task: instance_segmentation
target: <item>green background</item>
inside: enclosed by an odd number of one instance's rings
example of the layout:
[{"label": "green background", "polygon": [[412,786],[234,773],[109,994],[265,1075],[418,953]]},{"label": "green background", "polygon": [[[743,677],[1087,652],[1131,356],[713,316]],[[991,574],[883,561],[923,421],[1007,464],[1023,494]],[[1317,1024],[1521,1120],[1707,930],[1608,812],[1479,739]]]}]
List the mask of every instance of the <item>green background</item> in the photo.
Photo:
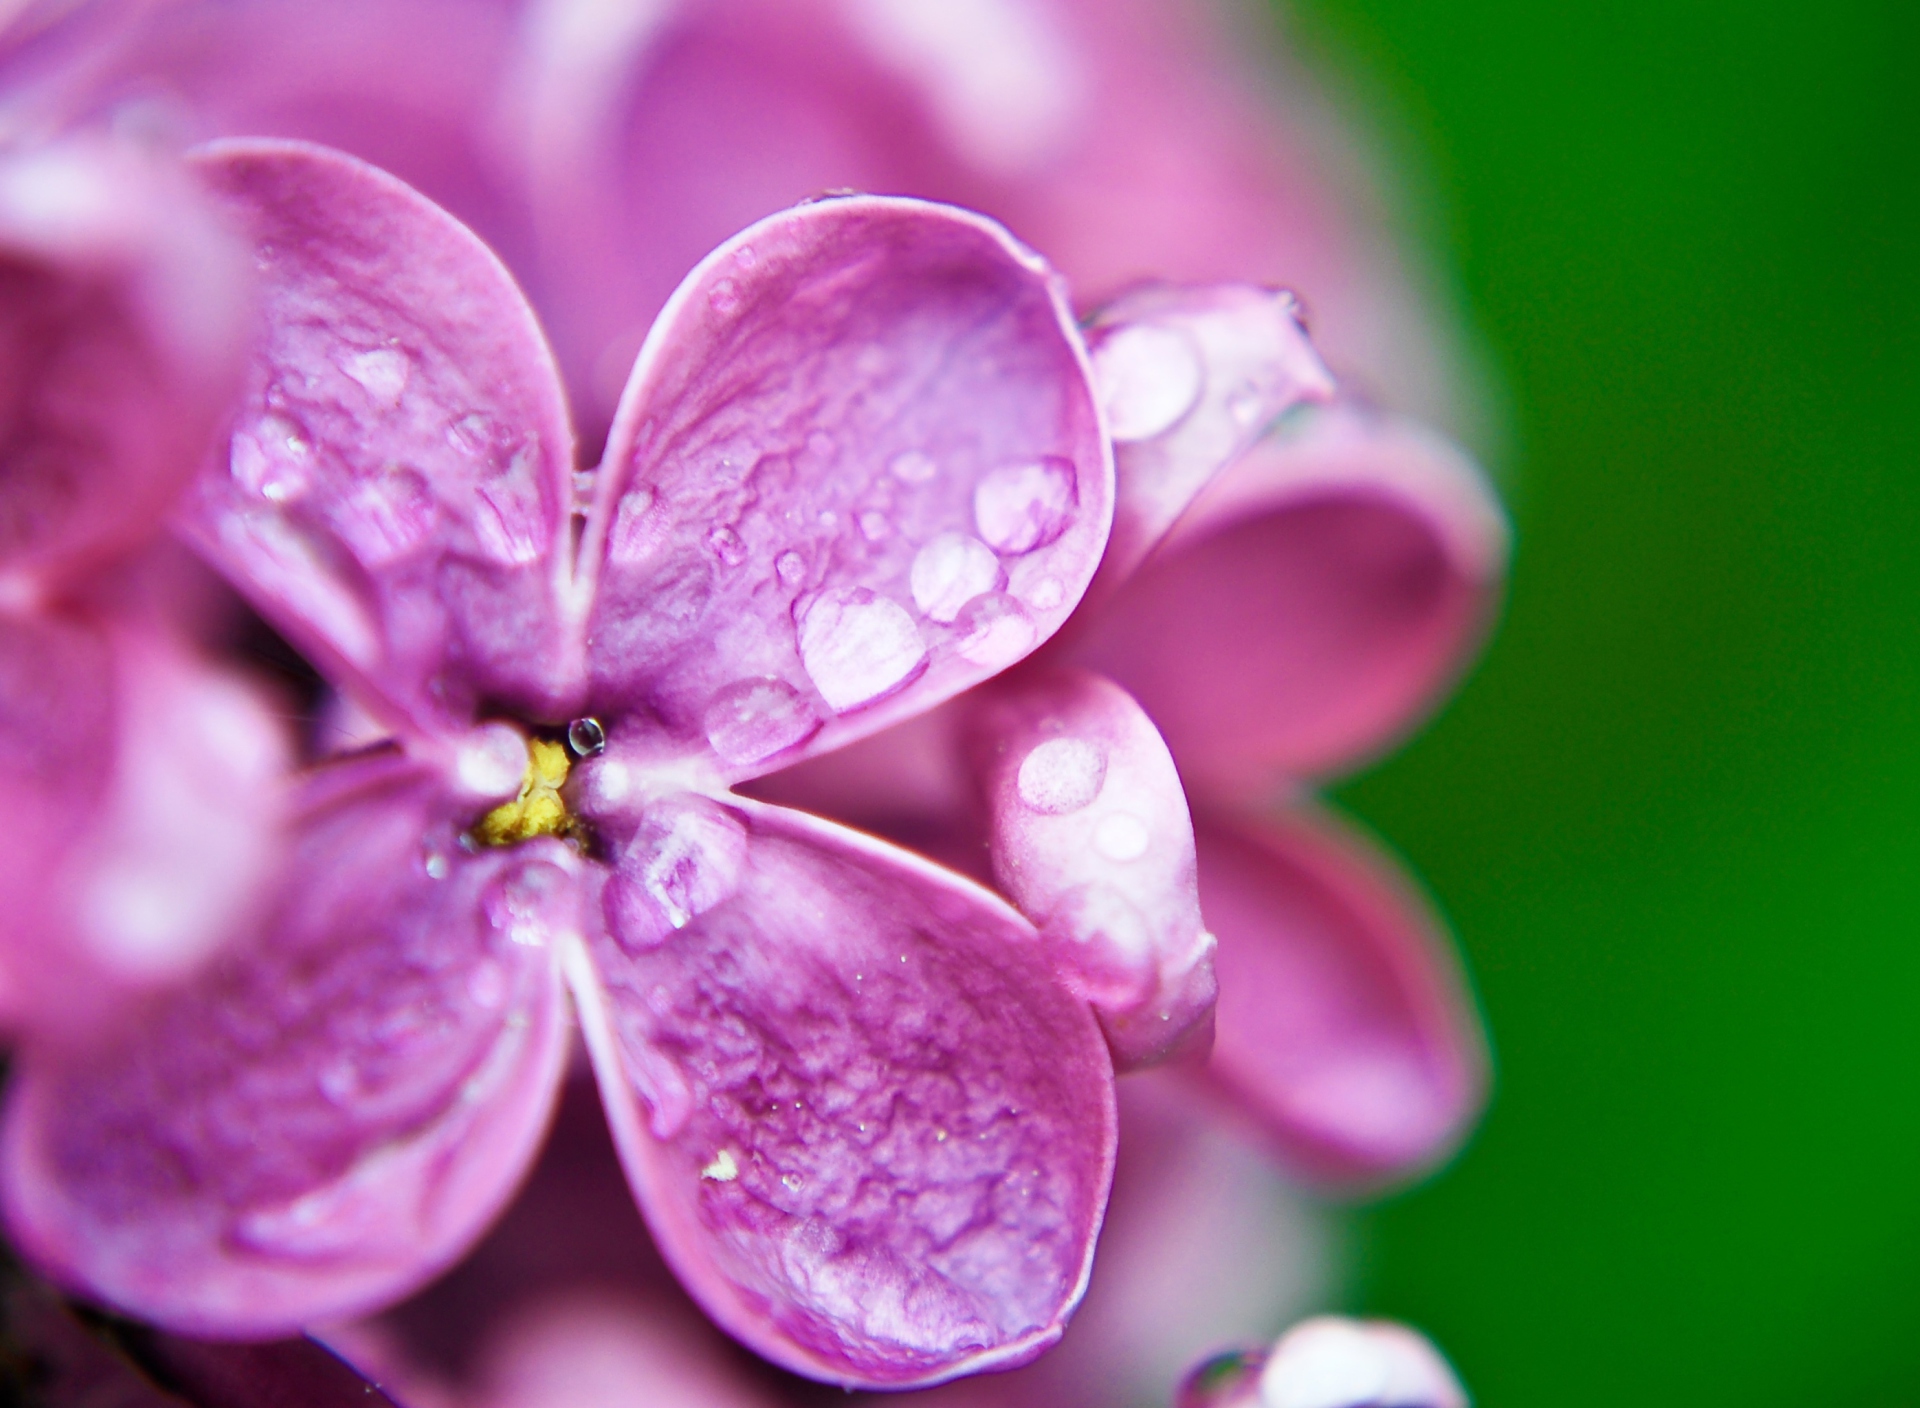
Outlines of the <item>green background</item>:
[{"label": "green background", "polygon": [[1519,545],[1506,614],[1484,663],[1444,715],[1411,746],[1337,795],[1405,852],[1455,920],[1493,1030],[1499,1086],[1483,1130],[1442,1177],[1361,1218],[1360,1307],[1421,1323],[1444,1344],[1482,1406],[1920,1405],[1920,606],[1920,6],[1627,0],[1592,7],[1495,0],[1306,0],[1284,18],[1295,45],[1359,100],[1418,191],[1414,232],[1444,260],[1511,402],[1510,483]]}]

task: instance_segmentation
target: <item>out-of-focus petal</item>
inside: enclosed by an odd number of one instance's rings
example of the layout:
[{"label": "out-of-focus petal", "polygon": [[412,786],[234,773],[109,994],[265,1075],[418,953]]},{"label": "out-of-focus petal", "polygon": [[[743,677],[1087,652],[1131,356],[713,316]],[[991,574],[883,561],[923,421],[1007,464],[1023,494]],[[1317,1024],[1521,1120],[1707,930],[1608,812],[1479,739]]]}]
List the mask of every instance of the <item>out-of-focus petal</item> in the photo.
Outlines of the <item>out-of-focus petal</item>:
[{"label": "out-of-focus petal", "polygon": [[37,1262],[85,1293],[167,1328],[206,1338],[271,1337],[394,1298],[456,1258],[497,1213],[536,1151],[561,1073],[569,1031],[553,947],[576,942],[580,884],[574,852],[553,840],[468,856],[435,779],[392,756],[332,768],[317,779],[275,914],[255,946],[223,957],[192,987],[130,1026],[115,1047],[63,1057],[37,1046],[22,1055],[0,1133],[0,1187],[12,1236]]},{"label": "out-of-focus petal", "polygon": [[1403,422],[1341,407],[1314,414],[1254,448],[1209,487],[1147,565],[1105,604],[1093,632],[1072,642],[1071,656],[1126,685],[1159,725],[1190,784],[1244,794],[1289,778],[1335,773],[1391,743],[1440,699],[1482,640],[1501,583],[1507,539],[1504,516],[1477,468],[1446,442]]},{"label": "out-of-focus petal", "polygon": [[105,554],[156,531],[171,498],[194,471],[237,383],[247,334],[246,264],[241,246],[218,224],[212,206],[181,172],[107,143],[73,142],[0,154],[0,479],[0,594],[29,600],[50,577],[75,578]]},{"label": "out-of-focus petal", "polygon": [[989,893],[909,855],[845,829],[763,804],[683,796],[654,804],[617,848],[604,906],[610,932],[574,985],[618,1144],[655,1236],[685,1285],[723,1327],[759,1353],[801,1374],[851,1386],[903,1388],[1024,1361],[1054,1341],[1084,1289],[1112,1169],[1114,1122],[1110,1062],[1091,1014],[1055,977],[1031,926]]},{"label": "out-of-focus petal", "polygon": [[210,669],[170,635],[145,624],[50,615],[0,623],[0,774],[8,801],[0,857],[0,1020],[10,1029],[58,1039],[92,1033],[144,988],[177,982],[250,921],[279,864],[287,738],[265,702],[241,681]]},{"label": "out-of-focus petal", "polygon": [[558,593],[568,574],[571,439],[556,373],[530,310],[506,271],[469,231],[400,182],[342,153],[285,141],[230,141],[204,148],[195,160],[201,175],[252,238],[267,324],[227,448],[202,471],[181,512],[192,538],[285,634],[333,675],[358,681],[369,698],[425,732],[470,721],[478,699],[560,718],[578,685],[577,634],[556,619]]},{"label": "out-of-focus petal", "polygon": [[1088,337],[1096,383],[1116,446],[1116,505],[1113,531],[1093,596],[1099,597],[1130,575],[1210,480],[1242,453],[1282,415],[1303,401],[1325,401],[1333,395],[1334,383],[1308,341],[1291,294],[1243,285],[1184,286],[1156,285],[1135,290],[1100,310],[1089,323]]},{"label": "out-of-focus petal", "polygon": [[1214,1000],[1213,939],[1201,923],[1192,828],[1178,773],[1156,729],[1123,689],[1085,671],[1060,671],[1012,680],[978,702],[970,743],[990,819],[993,870],[998,885],[1040,929],[1062,971],[1095,1008],[1119,1070],[1155,1063],[1182,1048],[1205,1047]]},{"label": "out-of-focus petal", "polygon": [[1453,1150],[1486,1098],[1487,1061],[1478,1017],[1444,928],[1399,867],[1356,835],[1297,815],[1267,823],[1201,817],[1197,830],[1202,905],[1218,938],[1216,1036],[1208,1073],[1257,1119],[1300,1173],[1337,1185],[1371,1185],[1417,1173]]},{"label": "out-of-focus petal", "polygon": [[1088,380],[1084,349],[1051,271],[993,223],[965,212],[912,201],[848,196],[773,215],[722,246],[688,277],[647,340],[611,435],[582,552],[600,570],[589,635],[595,703],[652,720],[657,752],[704,754],[729,778],[750,776],[851,740],[925,709],[1024,657],[1066,619],[1093,574],[1112,519],[1113,467]]},{"label": "out-of-focus petal", "polygon": [[1358,1320],[1335,1316],[1317,1316],[1295,1325],[1265,1353],[1223,1355],[1197,1368],[1181,1387],[1177,1408],[1467,1408],[1468,1398],[1447,1363],[1426,1338],[1408,1327],[1384,1320]]}]

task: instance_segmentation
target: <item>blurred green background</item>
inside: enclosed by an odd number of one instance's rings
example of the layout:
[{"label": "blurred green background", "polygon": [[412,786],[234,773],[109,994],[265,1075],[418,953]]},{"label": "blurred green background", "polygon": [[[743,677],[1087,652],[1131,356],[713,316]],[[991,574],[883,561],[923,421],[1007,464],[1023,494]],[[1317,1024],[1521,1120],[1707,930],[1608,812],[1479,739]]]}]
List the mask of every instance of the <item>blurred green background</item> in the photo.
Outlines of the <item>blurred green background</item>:
[{"label": "blurred green background", "polygon": [[1362,1218],[1359,1306],[1423,1324],[1453,1355],[1481,1407],[1920,1405],[1920,455],[1920,6],[1847,1],[1622,0],[1599,8],[1478,0],[1296,0],[1283,18],[1296,46],[1347,90],[1426,198],[1410,214],[1416,233],[1447,262],[1511,401],[1510,487],[1519,544],[1507,613],[1485,662],[1446,713],[1410,747],[1338,795],[1406,853],[1454,918],[1492,1025],[1500,1084],[1484,1129],[1443,1177]]}]

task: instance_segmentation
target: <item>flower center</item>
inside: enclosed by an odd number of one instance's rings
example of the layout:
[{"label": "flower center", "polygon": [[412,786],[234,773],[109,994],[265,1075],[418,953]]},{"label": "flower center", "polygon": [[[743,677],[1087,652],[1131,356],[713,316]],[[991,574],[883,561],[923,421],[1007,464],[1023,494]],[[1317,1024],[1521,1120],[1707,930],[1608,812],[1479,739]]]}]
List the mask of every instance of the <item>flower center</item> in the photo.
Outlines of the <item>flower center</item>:
[{"label": "flower center", "polygon": [[473,828],[472,836],[482,845],[498,847],[511,845],[540,836],[571,836],[576,826],[559,791],[569,775],[570,765],[567,750],[561,743],[533,737],[527,743],[528,761],[517,796],[487,812]]}]

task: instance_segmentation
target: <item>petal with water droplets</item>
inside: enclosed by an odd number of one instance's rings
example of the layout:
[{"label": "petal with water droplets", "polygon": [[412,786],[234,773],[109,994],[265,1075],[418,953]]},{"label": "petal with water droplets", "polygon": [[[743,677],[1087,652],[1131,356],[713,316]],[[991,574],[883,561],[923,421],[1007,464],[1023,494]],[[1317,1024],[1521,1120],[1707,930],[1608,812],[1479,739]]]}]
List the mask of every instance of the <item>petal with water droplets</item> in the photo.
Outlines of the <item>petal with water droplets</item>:
[{"label": "petal with water droplets", "polygon": [[1077,334],[1055,278],[1037,258],[984,218],[923,202],[861,197],[822,202],[776,215],[730,240],[689,275],[643,347],[612,432],[583,551],[599,578],[590,631],[595,701],[658,719],[666,751],[713,749],[728,777],[745,777],[848,742],[943,700],[1028,654],[1067,617],[1092,574],[1111,519],[1112,471]]},{"label": "petal with water droplets", "polygon": [[557,621],[557,593],[566,571],[572,445],[556,371],[526,302],[499,261],[464,227],[397,180],[341,153],[297,143],[252,140],[215,143],[196,157],[201,176],[255,242],[266,324],[227,450],[204,469],[182,513],[193,540],[299,646],[417,728],[468,722],[479,699],[562,718],[578,683],[577,639]]},{"label": "petal with water droplets", "polygon": [[192,474],[238,382],[246,336],[245,254],[189,180],[151,160],[103,144],[74,142],[7,154],[0,162],[0,464],[0,569],[36,577],[76,575],[101,554],[157,531],[173,496]]},{"label": "petal with water droplets", "polygon": [[1276,776],[1320,775],[1350,766],[1407,730],[1444,693],[1483,638],[1505,565],[1506,527],[1499,505],[1478,470],[1446,442],[1405,423],[1339,407],[1258,446],[1211,486],[1147,565],[1104,605],[1089,635],[1073,641],[1073,657],[1126,685],[1160,726],[1189,784],[1240,793],[1267,788]]},{"label": "petal with water droplets", "polygon": [[[725,1328],[760,1353],[804,1375],[851,1386],[903,1388],[1024,1361],[1055,1340],[1084,1287],[1112,1168],[1114,1113],[1110,1062],[1088,1009],[1057,981],[1031,926],[987,892],[883,843],[797,813],[733,798],[724,804],[686,799],[682,853],[703,857],[684,869],[684,924],[635,928],[619,905],[574,986],[617,1140],[654,1234],[690,1291]],[[653,890],[644,868],[664,850],[641,823],[636,860],[619,850],[615,868]],[[697,883],[708,864],[725,873],[725,884]]]},{"label": "petal with water droplets", "polygon": [[109,1047],[63,1057],[35,1046],[21,1060],[0,1131],[0,1183],[10,1232],[37,1262],[106,1303],[170,1329],[209,1338],[271,1337],[397,1299],[458,1256],[495,1215],[537,1149],[565,1060],[568,1025],[552,947],[577,941],[579,867],[570,849],[551,841],[468,856],[435,780],[392,755],[338,766],[315,780],[280,899],[256,946],[224,956],[189,988],[153,1009]]},{"label": "petal with water droplets", "polygon": [[999,887],[1039,926],[1058,960],[1099,1014],[1117,1065],[1122,1070],[1154,1062],[1206,1039],[1215,995],[1212,936],[1203,927],[1196,885],[1193,834],[1179,776],[1154,726],[1124,690],[1086,671],[1061,671],[1007,682],[974,706],[971,749],[990,815],[993,870]]},{"label": "petal with water droplets", "polygon": [[1445,929],[1394,863],[1353,834],[1296,815],[1268,824],[1204,818],[1198,828],[1201,901],[1220,942],[1216,959],[1220,988],[1210,1074],[1257,1118],[1300,1172],[1338,1184],[1373,1184],[1414,1174],[1447,1154],[1470,1127],[1484,1102],[1488,1069],[1479,1020]]}]

